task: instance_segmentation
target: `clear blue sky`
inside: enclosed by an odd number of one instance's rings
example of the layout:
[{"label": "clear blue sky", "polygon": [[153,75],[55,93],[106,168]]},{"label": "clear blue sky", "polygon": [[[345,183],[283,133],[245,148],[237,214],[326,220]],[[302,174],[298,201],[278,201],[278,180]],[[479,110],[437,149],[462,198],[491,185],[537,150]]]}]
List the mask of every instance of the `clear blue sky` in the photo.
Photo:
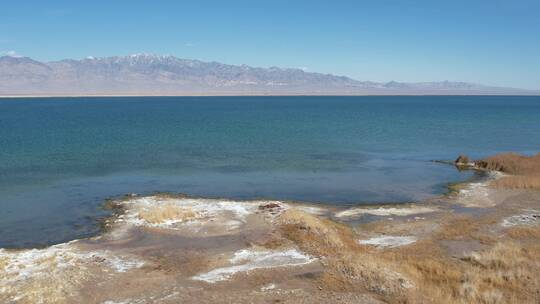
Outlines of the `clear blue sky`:
[{"label": "clear blue sky", "polygon": [[257,66],[301,67],[310,71],[325,72],[349,76],[361,80],[386,81],[394,80],[411,82],[448,80],[465,81],[496,85],[540,89],[540,0],[501,0],[479,1],[443,0],[392,1],[388,0],[352,1],[284,1],[280,0],[256,1],[135,1],[112,0],[104,1],[21,1],[0,2],[0,52],[5,54],[9,52],[42,60],[150,53],[175,55],[179,57]]}]

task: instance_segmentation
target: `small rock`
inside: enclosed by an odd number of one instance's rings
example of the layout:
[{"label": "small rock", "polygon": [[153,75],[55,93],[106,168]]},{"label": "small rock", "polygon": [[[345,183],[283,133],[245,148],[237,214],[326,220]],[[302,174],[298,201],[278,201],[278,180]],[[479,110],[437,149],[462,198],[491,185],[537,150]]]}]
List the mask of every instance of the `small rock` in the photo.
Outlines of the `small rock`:
[{"label": "small rock", "polygon": [[467,164],[471,162],[470,158],[468,156],[464,155],[459,155],[457,159],[455,161],[456,164],[462,163],[463,164]]},{"label": "small rock", "polygon": [[475,165],[474,161],[469,158],[468,156],[464,155],[459,155],[457,159],[454,161],[454,165],[459,168],[467,168],[474,167]]},{"label": "small rock", "polygon": [[277,203],[267,203],[269,204],[260,205],[258,208],[261,210],[273,209],[278,208],[282,208],[280,207],[282,206]]}]

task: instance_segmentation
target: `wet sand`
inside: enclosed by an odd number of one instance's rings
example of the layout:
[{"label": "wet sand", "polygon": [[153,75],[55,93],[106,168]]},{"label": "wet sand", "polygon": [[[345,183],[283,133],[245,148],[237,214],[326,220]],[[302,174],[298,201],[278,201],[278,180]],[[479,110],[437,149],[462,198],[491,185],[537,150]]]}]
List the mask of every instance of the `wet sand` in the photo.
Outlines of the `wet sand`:
[{"label": "wet sand", "polygon": [[[514,244],[522,250],[528,250],[522,264],[511,266],[521,271],[519,275],[508,269],[513,276],[507,279],[507,286],[521,285],[519,303],[536,303],[540,298],[537,252],[540,235],[540,192],[532,190],[510,190],[489,188],[490,181],[499,177],[492,173],[485,179],[455,186],[451,193],[413,204],[355,207],[343,210],[333,206],[314,205],[276,201],[235,201],[223,199],[206,199],[172,195],[130,196],[110,202],[117,212],[106,224],[106,230],[101,236],[33,250],[0,250],[0,303],[318,303],[466,303],[481,299],[493,299],[493,303],[504,303],[517,292],[484,281],[499,270],[483,264],[487,256],[505,244]],[[445,266],[455,267],[455,275]]]}]

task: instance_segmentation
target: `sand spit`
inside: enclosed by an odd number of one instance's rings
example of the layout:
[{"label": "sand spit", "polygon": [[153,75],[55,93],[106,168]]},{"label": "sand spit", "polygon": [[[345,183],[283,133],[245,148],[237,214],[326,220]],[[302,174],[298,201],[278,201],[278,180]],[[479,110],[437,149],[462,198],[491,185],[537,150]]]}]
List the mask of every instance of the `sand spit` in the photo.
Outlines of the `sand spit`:
[{"label": "sand spit", "polygon": [[455,203],[468,207],[474,207],[481,208],[492,207],[496,205],[497,201],[492,193],[496,192],[490,187],[490,183],[505,176],[503,173],[495,171],[490,171],[486,173],[486,177],[481,180],[477,182],[465,183],[460,186],[457,192],[455,199]]},{"label": "sand spit", "polygon": [[149,196],[124,200],[119,203],[125,211],[114,223],[118,226],[135,226],[177,231],[181,233],[208,235],[216,235],[234,233],[241,229],[253,215],[261,213],[267,220],[271,220],[289,207],[288,205],[278,201],[237,201],[218,199],[189,198],[169,196]]},{"label": "sand spit", "polygon": [[420,214],[431,213],[437,211],[437,209],[432,207],[412,206],[407,206],[403,207],[389,207],[367,208],[355,208],[349,209],[342,211],[336,213],[335,216],[339,218],[347,218],[360,216],[364,215],[389,216],[407,216]]},{"label": "sand spit", "polygon": [[489,198],[490,190],[488,186],[488,182],[478,182],[476,183],[471,183],[459,190],[458,195],[457,202],[468,207],[490,207],[494,206],[494,202]]},{"label": "sand spit", "polygon": [[372,245],[379,248],[391,248],[408,245],[413,243],[417,241],[417,238],[413,236],[381,236],[363,240],[359,240],[359,244],[366,245]]},{"label": "sand spit", "polygon": [[[230,265],[201,276],[201,280],[208,281],[225,279],[237,272],[244,272],[260,268],[293,266],[310,263],[315,259],[294,249],[281,250],[257,250],[245,249],[246,241],[263,237],[274,219],[289,206],[280,202],[272,201],[236,201],[217,199],[200,199],[157,195],[145,197],[130,197],[112,202],[122,210],[117,217],[111,220],[108,231],[104,234],[88,240],[74,241],[42,249],[22,250],[8,250],[0,249],[0,303],[72,303],[71,299],[77,299],[80,290],[93,290],[103,282],[147,265],[151,269],[165,262],[169,269],[167,273],[175,273],[181,277],[185,277],[184,266],[195,269],[205,266],[200,264],[200,259],[215,260],[232,248],[236,248],[234,255],[229,261]],[[221,237],[229,239],[229,244],[225,243],[224,249],[216,248],[210,254],[196,251],[216,247],[215,240]],[[164,249],[177,239],[181,250],[183,242],[189,242],[186,246],[187,252],[178,252],[174,249]],[[152,239],[165,237],[163,233],[170,235],[164,243],[153,243]],[[176,256],[184,263],[175,266],[176,261],[165,257],[170,255]],[[123,284],[135,279],[128,274]],[[127,252],[123,244],[130,244]],[[236,246],[244,245],[244,251]],[[164,278],[165,272],[157,277]],[[97,293],[105,292],[98,289]],[[136,294],[137,290],[129,291]]]},{"label": "sand spit", "polygon": [[316,259],[297,250],[298,249],[276,250],[258,250],[244,249],[234,253],[234,255],[229,261],[232,266],[223,267],[215,269],[209,272],[192,277],[192,279],[213,283],[228,279],[233,275],[239,272],[248,272],[252,270],[263,268],[270,268],[292,266],[303,265],[308,264],[316,260]]}]

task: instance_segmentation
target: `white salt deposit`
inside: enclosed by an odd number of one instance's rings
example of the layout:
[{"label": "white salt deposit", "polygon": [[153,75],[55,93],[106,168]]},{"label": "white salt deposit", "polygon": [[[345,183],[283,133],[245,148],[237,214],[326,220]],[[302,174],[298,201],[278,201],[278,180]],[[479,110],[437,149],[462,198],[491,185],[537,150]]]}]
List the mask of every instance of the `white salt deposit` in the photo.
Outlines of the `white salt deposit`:
[{"label": "white salt deposit", "polygon": [[51,246],[47,248],[15,251],[11,251],[0,249],[0,261],[4,261],[6,266],[0,270],[0,286],[4,283],[11,283],[37,277],[45,277],[52,274],[51,272],[60,272],[65,269],[72,268],[76,268],[83,270],[92,265],[103,266],[116,272],[125,272],[131,269],[142,267],[144,262],[127,257],[116,255],[107,251],[94,251],[86,252],[80,251],[73,247],[72,242],[68,243]]},{"label": "white salt deposit", "polygon": [[272,290],[276,288],[276,285],[273,283],[266,285],[262,287],[261,286],[261,291],[263,291],[263,292]]},{"label": "white salt deposit", "polygon": [[142,267],[144,264],[144,262],[135,259],[117,256],[108,254],[110,255],[106,258],[105,262],[109,267],[115,271],[120,273],[129,271],[129,270]]},{"label": "white salt deposit", "polygon": [[412,206],[410,207],[390,207],[368,208],[355,208],[342,211],[336,213],[335,216],[340,218],[343,217],[352,217],[366,214],[380,216],[407,216],[417,214],[422,214],[434,212],[437,210],[429,207],[422,207]]},{"label": "white salt deposit", "polygon": [[523,225],[529,226],[536,225],[540,223],[540,212],[536,210],[526,210],[527,213],[511,216],[504,219],[503,220],[501,224],[504,227],[509,227]]},{"label": "white salt deposit", "polygon": [[263,250],[257,250],[246,249],[235,252],[233,257],[229,261],[232,266],[223,267],[215,269],[209,272],[192,277],[192,279],[213,283],[228,279],[235,274],[239,272],[246,272],[257,269],[304,265],[312,262],[316,259],[295,249],[290,249],[285,251]]},{"label": "white salt deposit", "polygon": [[480,182],[476,183],[471,183],[466,186],[466,188],[459,190],[458,197],[458,202],[465,205],[473,207],[490,206],[494,205],[489,198],[489,190],[487,182]]},{"label": "white salt deposit", "polygon": [[21,250],[0,250],[0,303],[7,299],[9,303],[63,303],[66,295],[76,293],[77,288],[91,277],[102,275],[110,276],[143,266],[144,262],[125,255],[119,255],[112,252],[103,250],[95,251],[84,251],[73,245],[74,242],[52,246],[43,249]]},{"label": "white salt deposit", "polygon": [[359,244],[371,245],[382,248],[391,248],[408,245],[413,243],[417,241],[416,237],[412,236],[379,236],[381,237],[376,237],[365,240],[359,240]]},{"label": "white salt deposit", "polygon": [[[133,225],[140,226],[146,226],[171,229],[180,229],[188,226],[201,225],[218,219],[224,221],[217,221],[217,224],[224,225],[226,230],[238,229],[245,222],[246,217],[258,211],[260,206],[272,204],[277,204],[281,208],[275,208],[277,212],[274,216],[287,207],[286,205],[280,202],[270,201],[249,201],[245,202],[216,199],[173,198],[165,198],[154,196],[149,197],[144,197],[136,198],[123,202],[126,207],[126,213],[122,219],[117,220],[118,223],[121,220]],[[145,219],[142,213],[149,212],[164,205],[176,207],[180,210],[189,210],[193,216],[177,218],[168,218],[158,222],[151,222]]]},{"label": "white salt deposit", "polygon": [[298,209],[307,213],[314,215],[321,215],[325,214],[328,210],[323,208],[311,206],[294,206],[295,209]]},{"label": "white salt deposit", "polygon": [[489,172],[486,179],[479,182],[469,183],[462,189],[458,190],[457,203],[470,207],[490,207],[495,205],[495,201],[490,198],[491,190],[489,187],[489,183],[493,180],[499,179],[505,175],[500,172],[492,171],[494,172]]}]

